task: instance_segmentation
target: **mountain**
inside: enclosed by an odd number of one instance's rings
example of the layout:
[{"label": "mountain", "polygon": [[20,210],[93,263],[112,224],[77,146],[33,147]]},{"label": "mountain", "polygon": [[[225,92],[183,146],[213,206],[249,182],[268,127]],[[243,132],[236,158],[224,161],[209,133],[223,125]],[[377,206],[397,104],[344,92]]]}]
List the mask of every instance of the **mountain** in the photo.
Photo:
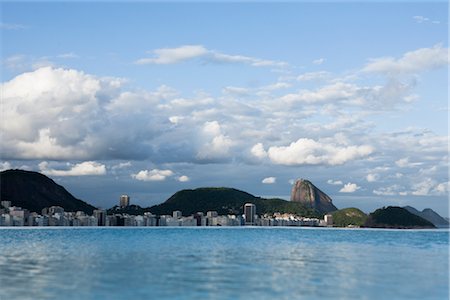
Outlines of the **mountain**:
[{"label": "mountain", "polygon": [[435,228],[435,226],[430,222],[416,215],[411,213],[407,210],[403,208],[399,207],[390,206],[378,209],[372,213],[370,213],[363,227],[384,228],[397,228],[402,229],[425,228]]},{"label": "mountain", "polygon": [[304,179],[299,179],[294,183],[291,193],[291,202],[300,202],[303,206],[314,209],[321,213],[327,213],[338,210],[333,204],[331,198],[315,186],[309,181]]},{"label": "mountain", "polygon": [[402,207],[407,210],[411,213],[420,217],[430,222],[437,227],[447,227],[449,226],[449,222],[437,213],[431,209],[427,208],[421,211],[421,212],[414,208],[415,207],[408,206]]},{"label": "mountain", "polygon": [[180,210],[184,216],[193,214],[197,212],[217,211],[219,215],[234,214],[243,214],[243,205],[248,202],[256,205],[256,210],[257,214],[272,213],[276,212],[287,213],[292,213],[307,216],[318,216],[319,214],[312,209],[309,209],[300,204],[280,199],[264,199],[236,189],[223,187],[217,188],[199,188],[191,190],[183,190],[176,193],[163,203],[158,205],[153,206],[145,210],[158,215],[162,215],[167,214],[171,215],[173,211]]},{"label": "mountain", "polygon": [[334,226],[340,227],[357,226],[363,226],[365,223],[367,219],[367,215],[363,212],[360,210],[356,208],[346,208],[344,209],[338,210],[331,213],[333,217],[333,222]]},{"label": "mountain", "polygon": [[77,199],[72,195],[63,187],[57,184],[51,179],[44,175],[36,172],[21,170],[7,170],[0,172],[1,192],[1,200],[11,201],[12,205],[21,207],[27,209],[32,212],[36,212],[40,213],[43,208],[53,206],[58,206],[63,207],[65,211],[83,211],[91,215],[95,207],[81,200]]}]

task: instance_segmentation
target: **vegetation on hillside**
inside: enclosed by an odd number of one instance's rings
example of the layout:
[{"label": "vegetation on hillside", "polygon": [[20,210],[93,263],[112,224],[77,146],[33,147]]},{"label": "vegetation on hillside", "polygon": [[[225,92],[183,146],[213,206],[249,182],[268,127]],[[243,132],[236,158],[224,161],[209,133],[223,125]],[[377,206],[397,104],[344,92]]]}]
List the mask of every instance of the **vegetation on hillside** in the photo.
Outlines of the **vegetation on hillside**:
[{"label": "vegetation on hillside", "polygon": [[346,208],[331,213],[333,217],[333,222],[334,226],[340,227],[357,226],[363,226],[365,223],[367,219],[367,215],[363,212],[360,210],[356,208]]},{"label": "vegetation on hillside", "polygon": [[369,215],[364,225],[365,227],[384,228],[435,228],[435,226],[430,222],[422,218],[411,213],[405,209],[400,207],[389,206],[378,209]]}]

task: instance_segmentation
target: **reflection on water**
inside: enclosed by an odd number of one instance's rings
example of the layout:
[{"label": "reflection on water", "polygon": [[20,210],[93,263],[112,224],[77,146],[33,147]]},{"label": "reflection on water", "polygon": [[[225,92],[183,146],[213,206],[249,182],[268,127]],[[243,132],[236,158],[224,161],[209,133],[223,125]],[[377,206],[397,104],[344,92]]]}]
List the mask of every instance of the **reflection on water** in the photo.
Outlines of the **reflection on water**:
[{"label": "reflection on water", "polygon": [[78,299],[181,298],[190,299],[201,298],[220,299],[256,297],[262,299],[322,298],[327,297],[345,299],[448,299],[448,231],[348,230],[288,228],[81,228],[39,229],[0,229],[0,299]]}]

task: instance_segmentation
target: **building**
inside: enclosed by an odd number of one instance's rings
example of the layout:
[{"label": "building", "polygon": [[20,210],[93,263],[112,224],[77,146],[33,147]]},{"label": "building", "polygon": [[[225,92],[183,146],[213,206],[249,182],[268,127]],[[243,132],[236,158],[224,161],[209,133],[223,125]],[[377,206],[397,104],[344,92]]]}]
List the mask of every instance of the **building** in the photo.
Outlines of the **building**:
[{"label": "building", "polygon": [[174,219],[178,219],[182,217],[182,212],[178,210],[177,211],[173,211],[173,217]]},{"label": "building", "polygon": [[97,218],[98,222],[97,226],[106,226],[106,210],[98,209],[93,211],[93,216],[95,216]]},{"label": "building", "polygon": [[120,201],[119,206],[122,208],[126,207],[130,205],[130,197],[127,195],[121,195],[120,197]]},{"label": "building", "polygon": [[324,217],[324,219],[326,226],[332,226],[333,224],[333,216],[330,214],[326,214]]},{"label": "building", "polygon": [[256,205],[255,205],[251,203],[246,203],[244,206],[245,224],[246,225],[255,225],[256,211]]}]

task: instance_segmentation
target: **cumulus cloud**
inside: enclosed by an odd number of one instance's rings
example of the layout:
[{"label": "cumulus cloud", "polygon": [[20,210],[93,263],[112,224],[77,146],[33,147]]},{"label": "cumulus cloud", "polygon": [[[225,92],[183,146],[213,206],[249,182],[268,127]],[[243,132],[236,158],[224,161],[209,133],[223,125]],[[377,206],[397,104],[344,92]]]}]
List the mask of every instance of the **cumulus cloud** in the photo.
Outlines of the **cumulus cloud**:
[{"label": "cumulus cloud", "polygon": [[45,161],[38,164],[39,168],[42,173],[51,176],[76,176],[99,175],[106,175],[106,166],[97,162],[93,161],[87,161],[76,164],[68,164],[69,169],[62,170],[58,169],[50,168],[49,163]]},{"label": "cumulus cloud", "polygon": [[273,146],[269,148],[268,155],[271,161],[276,164],[287,165],[315,165],[319,164],[332,165],[341,165],[347,162],[367,157],[374,152],[373,147],[368,145],[354,146],[346,146],[335,143],[327,143],[306,138],[302,138],[286,146]]},{"label": "cumulus cloud", "polygon": [[153,57],[149,58],[141,58],[134,62],[137,64],[173,64],[197,58],[200,58],[207,62],[224,63],[238,63],[245,64],[256,67],[265,67],[269,66],[276,67],[285,67],[287,64],[283,62],[263,59],[240,55],[234,55],[226,54],[205,48],[203,45],[183,45],[183,46],[172,48],[165,48],[157,49],[152,51]]},{"label": "cumulus cloud", "polygon": [[176,179],[180,182],[188,182],[190,179],[188,176],[184,175],[180,176]]},{"label": "cumulus cloud", "polygon": [[205,144],[204,144],[197,154],[197,158],[200,160],[210,160],[223,159],[228,157],[230,149],[234,143],[231,138],[226,135],[222,133],[222,129],[218,121],[210,121],[204,123],[203,127],[203,131],[205,138],[211,140]]},{"label": "cumulus cloud", "polygon": [[142,170],[135,174],[132,174],[131,177],[137,180],[142,181],[163,181],[168,177],[172,176],[174,173],[170,170],[165,170],[153,169],[151,170]]},{"label": "cumulus cloud", "polygon": [[128,168],[132,166],[132,164],[129,160],[128,162],[123,162],[115,165],[110,168],[114,170],[118,169],[121,169]]},{"label": "cumulus cloud", "polygon": [[260,159],[267,157],[267,152],[266,152],[262,143],[256,143],[251,149],[251,154],[256,157]]},{"label": "cumulus cloud", "polygon": [[340,180],[334,180],[331,179],[327,180],[327,183],[331,185],[343,185],[343,182]]},{"label": "cumulus cloud", "polygon": [[369,182],[374,182],[378,180],[380,176],[378,175],[380,174],[373,173],[369,173],[368,175],[367,173],[366,180]]},{"label": "cumulus cloud", "polygon": [[410,161],[409,157],[405,157],[407,158],[402,158],[396,161],[395,162],[396,165],[401,168],[410,168],[419,166],[423,164],[424,163],[418,162],[410,162]]},{"label": "cumulus cloud", "polygon": [[397,184],[396,184],[385,187],[381,187],[377,189],[373,190],[373,193],[380,196],[390,196],[399,195],[403,196],[407,195],[407,193],[403,187]]},{"label": "cumulus cloud", "polygon": [[272,184],[276,183],[276,177],[266,177],[268,178],[264,178],[262,181],[263,184]]},{"label": "cumulus cloud", "polygon": [[344,193],[353,193],[360,189],[360,188],[357,184],[353,183],[346,183],[343,188],[341,188],[339,192]]},{"label": "cumulus cloud", "polygon": [[391,74],[414,73],[447,67],[449,62],[448,53],[448,49],[444,48],[440,45],[435,45],[434,47],[428,48],[423,48],[408,52],[398,59],[391,57],[387,57],[372,59],[363,69],[364,72],[371,72]]}]

